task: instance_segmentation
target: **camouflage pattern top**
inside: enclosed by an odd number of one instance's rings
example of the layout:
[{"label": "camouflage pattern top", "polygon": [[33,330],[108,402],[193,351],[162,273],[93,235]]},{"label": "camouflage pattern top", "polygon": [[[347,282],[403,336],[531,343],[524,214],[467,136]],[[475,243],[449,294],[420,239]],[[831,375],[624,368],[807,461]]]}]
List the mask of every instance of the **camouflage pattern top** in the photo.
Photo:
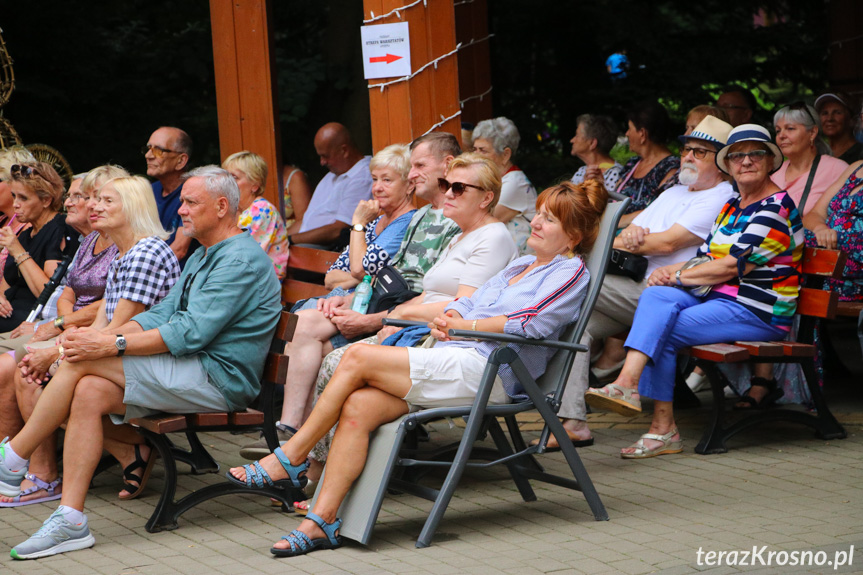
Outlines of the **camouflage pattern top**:
[{"label": "camouflage pattern top", "polygon": [[454,236],[462,230],[451,220],[443,215],[442,209],[432,210],[430,204],[418,209],[413,216],[397,253],[393,259],[391,265],[396,268],[410,285],[411,289],[417,292],[422,292],[422,281],[425,274],[437,260],[440,254]]}]

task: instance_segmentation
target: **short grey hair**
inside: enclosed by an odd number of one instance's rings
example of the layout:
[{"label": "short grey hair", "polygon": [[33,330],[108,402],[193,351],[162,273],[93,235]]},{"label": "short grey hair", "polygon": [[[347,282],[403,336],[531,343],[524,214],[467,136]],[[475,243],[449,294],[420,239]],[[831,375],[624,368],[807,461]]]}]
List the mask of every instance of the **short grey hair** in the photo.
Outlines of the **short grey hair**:
[{"label": "short grey hair", "polygon": [[204,182],[205,189],[210,193],[213,198],[225,197],[228,201],[229,211],[232,215],[237,215],[239,205],[240,193],[236,182],[231,174],[226,170],[216,165],[206,165],[194,169],[186,173],[181,177],[184,183],[193,178],[201,178]]},{"label": "short grey hair", "polygon": [[587,114],[583,114],[577,117],[576,126],[582,125],[587,139],[596,139],[599,151],[607,155],[616,143],[619,131],[614,121],[609,116]]},{"label": "short grey hair", "polygon": [[785,106],[777,111],[774,116],[774,127],[781,120],[792,123],[802,125],[806,130],[810,130],[813,126],[817,129],[817,133],[814,144],[819,154],[826,155],[832,155],[832,151],[829,145],[820,136],[822,130],[818,113],[815,108],[807,104],[802,104],[806,106],[806,111],[800,107]]},{"label": "short grey hair", "polygon": [[490,142],[496,153],[501,154],[505,148],[510,148],[514,157],[520,142],[520,135],[514,123],[506,117],[499,117],[493,119],[480,121],[476,126],[473,132],[474,143],[477,139],[484,139]]}]

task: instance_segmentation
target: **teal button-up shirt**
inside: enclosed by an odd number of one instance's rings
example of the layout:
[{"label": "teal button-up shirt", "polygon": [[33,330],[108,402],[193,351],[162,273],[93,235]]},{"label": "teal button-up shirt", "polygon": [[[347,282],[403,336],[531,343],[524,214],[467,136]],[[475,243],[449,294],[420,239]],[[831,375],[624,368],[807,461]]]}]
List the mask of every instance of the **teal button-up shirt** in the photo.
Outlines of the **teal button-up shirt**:
[{"label": "teal button-up shirt", "polygon": [[241,233],[208,248],[200,247],[188,260],[181,276],[164,300],[149,310],[132,318],[145,330],[157,329],[171,354],[178,357],[197,354],[209,376],[209,381],[219,389],[231,410],[242,410],[258,395],[263,367],[281,311],[280,286],[270,259],[249,234]]}]

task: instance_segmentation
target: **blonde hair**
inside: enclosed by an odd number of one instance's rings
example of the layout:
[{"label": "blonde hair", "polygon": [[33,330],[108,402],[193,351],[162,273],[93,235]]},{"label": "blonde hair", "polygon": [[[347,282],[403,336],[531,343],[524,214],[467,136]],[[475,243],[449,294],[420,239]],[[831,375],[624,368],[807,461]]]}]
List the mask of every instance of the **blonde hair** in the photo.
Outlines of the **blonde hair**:
[{"label": "blonde hair", "polygon": [[146,178],[139,176],[125,176],[109,180],[102,184],[102,189],[109,185],[116,191],[121,201],[123,213],[136,238],[141,238],[155,236],[164,240],[172,235],[163,228],[159,219],[158,211],[150,182]]},{"label": "blonde hair", "polygon": [[228,170],[235,168],[244,174],[250,182],[259,186],[258,190],[253,195],[257,197],[263,195],[266,182],[268,175],[268,167],[265,160],[256,153],[249,151],[242,151],[230,155],[222,164],[222,168]]},{"label": "blonde hair", "polygon": [[20,173],[12,174],[12,180],[24,186],[29,190],[36,194],[40,200],[50,200],[50,204],[47,208],[53,211],[60,211],[63,205],[63,195],[65,191],[65,184],[54,168],[48,163],[36,161],[19,165],[32,169],[33,173],[29,176],[25,176]]},{"label": "blonde hair", "polygon": [[408,145],[402,144],[394,144],[384,148],[374,155],[370,162],[369,171],[384,168],[390,168],[394,170],[403,181],[407,181],[411,167],[410,162],[410,150]]},{"label": "blonde hair", "polygon": [[100,187],[110,180],[117,178],[131,176],[125,169],[117,165],[107,164],[94,168],[83,175],[83,180],[81,184],[81,193],[88,193],[97,192]]},{"label": "blonde hair", "polygon": [[11,179],[11,167],[16,164],[35,164],[37,160],[28,149],[23,146],[13,146],[5,149],[0,149],[0,180],[7,181]]},{"label": "blonde hair", "polygon": [[468,152],[460,155],[453,159],[447,169],[447,176],[451,173],[453,169],[460,168],[468,169],[472,170],[478,181],[481,188],[494,194],[492,201],[488,207],[488,211],[491,212],[497,204],[501,195],[502,182],[500,171],[496,164],[491,160],[475,152]]}]

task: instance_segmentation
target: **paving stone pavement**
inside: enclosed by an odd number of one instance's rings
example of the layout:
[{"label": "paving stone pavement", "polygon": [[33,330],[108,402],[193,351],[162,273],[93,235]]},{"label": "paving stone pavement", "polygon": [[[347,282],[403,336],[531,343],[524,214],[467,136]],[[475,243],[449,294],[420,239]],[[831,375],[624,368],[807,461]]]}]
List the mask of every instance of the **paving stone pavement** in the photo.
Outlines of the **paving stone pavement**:
[{"label": "paving stone pavement", "polygon": [[[87,514],[98,544],[91,549],[34,561],[0,560],[4,572],[32,575],[57,574],[153,575],[218,573],[235,574],[291,572],[316,574],[441,573],[490,574],[608,574],[841,573],[863,573],[863,393],[856,387],[859,377],[831,402],[850,436],[844,440],[820,441],[806,428],[783,425],[766,426],[732,440],[728,454],[703,456],[693,453],[708,412],[705,408],[680,412],[679,423],[685,442],[685,453],[642,461],[622,461],[617,453],[646,430],[647,415],[629,419],[611,414],[590,415],[597,445],[579,451],[611,517],[609,522],[595,522],[581,494],[546,484],[535,484],[537,501],[524,504],[503,469],[467,472],[430,548],[413,547],[431,503],[406,495],[387,497],[369,548],[350,542],[342,548],[293,559],[275,559],[267,552],[272,543],[296,526],[300,519],[273,508],[264,497],[234,496],[211,500],[183,515],[176,531],[150,534],[143,530],[161,487],[161,467],[157,465],[146,497],[126,503],[115,499],[121,483],[116,468],[97,477],[87,501]],[[834,571],[832,567],[711,566],[698,563],[698,551],[751,551],[754,546],[771,551],[823,551],[822,558],[832,561],[854,546],[853,564]],[[34,532],[55,506],[43,504],[0,511],[0,547],[8,549]],[[241,463],[237,452],[248,436],[205,435],[204,442],[224,465]],[[565,473],[560,453],[543,455],[540,461],[554,472]],[[445,422],[431,427],[433,441],[444,441],[455,434]],[[180,488],[216,481],[219,477],[183,475]],[[537,428],[530,414],[521,421],[525,431]]]}]

